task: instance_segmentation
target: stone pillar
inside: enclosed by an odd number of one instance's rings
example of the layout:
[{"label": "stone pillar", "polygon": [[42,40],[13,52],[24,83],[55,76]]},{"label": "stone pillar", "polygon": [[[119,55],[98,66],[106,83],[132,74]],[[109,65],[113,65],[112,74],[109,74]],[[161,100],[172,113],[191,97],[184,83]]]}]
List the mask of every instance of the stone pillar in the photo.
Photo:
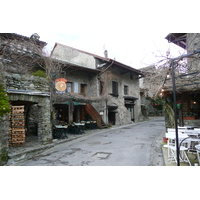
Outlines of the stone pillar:
[{"label": "stone pillar", "polygon": [[50,100],[49,98],[45,98],[44,97],[43,102],[39,103],[38,106],[39,113],[38,114],[38,136],[39,142],[43,144],[47,144],[52,143],[52,134],[51,119],[50,104]]},{"label": "stone pillar", "polygon": [[3,117],[0,117],[0,165],[3,165],[7,163],[8,159],[8,152],[9,148],[8,139],[8,130],[9,126],[8,115],[4,115]]}]

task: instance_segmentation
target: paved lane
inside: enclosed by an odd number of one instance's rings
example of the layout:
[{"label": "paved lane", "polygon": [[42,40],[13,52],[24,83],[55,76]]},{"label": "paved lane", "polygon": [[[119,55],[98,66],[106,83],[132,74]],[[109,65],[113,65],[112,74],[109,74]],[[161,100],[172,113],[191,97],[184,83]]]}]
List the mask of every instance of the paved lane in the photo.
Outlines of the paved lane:
[{"label": "paved lane", "polygon": [[119,128],[114,128],[106,130],[101,130],[97,133],[94,132],[92,135],[84,136],[76,140],[59,144],[54,147],[31,159],[17,164],[17,165],[30,166],[141,166],[160,165],[164,165],[159,160],[156,165],[154,161],[155,156],[157,160],[161,155],[159,146],[163,136],[164,132],[164,118],[152,118],[150,121],[137,123]]}]

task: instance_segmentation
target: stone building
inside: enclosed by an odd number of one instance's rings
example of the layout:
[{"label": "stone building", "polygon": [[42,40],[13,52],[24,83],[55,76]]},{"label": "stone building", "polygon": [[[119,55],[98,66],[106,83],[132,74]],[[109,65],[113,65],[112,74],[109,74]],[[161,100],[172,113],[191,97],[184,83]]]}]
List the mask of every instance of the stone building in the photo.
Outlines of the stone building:
[{"label": "stone building", "polygon": [[[191,56],[187,56],[185,59],[181,59],[177,60],[175,67],[176,95],[177,101],[177,105],[178,113],[177,113],[179,120],[179,124],[184,125],[191,125],[200,126],[200,86],[199,88],[200,82],[199,83],[200,75],[200,70],[199,53]],[[200,33],[171,33],[166,36],[167,40],[181,47],[187,51],[186,54],[192,53],[196,51],[196,50],[200,50]],[[172,82],[171,77],[169,72],[169,76],[166,80],[163,85],[163,94],[168,103],[172,102]]]},{"label": "stone building", "polygon": [[164,67],[163,67],[160,69],[158,68],[154,65],[146,67],[143,68],[140,68],[141,72],[145,75],[139,81],[140,87],[141,103],[144,113],[145,111],[145,116],[158,116],[162,115],[162,106],[160,105],[159,96],[160,90],[165,79],[166,75]]},{"label": "stone building", "polygon": [[[66,68],[66,73],[63,77],[68,80],[67,87],[69,87],[69,91],[64,95],[60,94],[60,98],[67,96],[76,99],[75,108],[81,105],[81,101],[88,101],[81,106],[87,106],[93,107],[92,110],[101,118],[104,123],[108,124],[119,125],[131,123],[131,121],[138,121],[141,111],[140,106],[139,83],[139,78],[143,75],[140,71],[109,58],[99,56],[61,44],[56,43],[51,54],[51,58],[58,60],[68,66],[75,68],[74,74],[69,72],[70,67]],[[75,120],[84,120],[84,116],[82,111],[77,109],[77,113],[80,113]],[[65,111],[71,107],[65,104]],[[84,114],[89,114],[91,118],[93,118],[92,113],[86,113]],[[56,101],[55,106],[59,104]]]},{"label": "stone building", "polygon": [[[25,139],[24,148],[29,141],[35,147],[38,145],[48,146],[52,141],[52,124],[57,123],[57,121],[66,123],[77,122],[84,120],[96,120],[99,128],[106,124],[119,125],[128,124],[134,121],[136,122],[140,120],[141,111],[139,87],[139,79],[143,76],[142,72],[129,66],[123,64],[115,60],[107,58],[107,52],[105,57],[99,56],[67,46],[56,43],[49,59],[50,61],[46,63],[42,50],[46,43],[39,40],[39,34],[33,34],[30,38],[20,35],[12,33],[0,33],[0,63],[2,67],[0,68],[1,78],[8,96],[9,101],[11,108],[18,107],[23,107],[23,113],[19,114],[24,119],[19,121],[17,126],[23,126],[22,134]],[[10,115],[5,115],[0,118],[0,165],[5,164],[11,150],[17,151],[17,147],[13,146],[17,140],[12,133],[15,129],[16,123],[12,123],[12,115],[17,116],[17,114],[10,113]],[[38,76],[32,74],[42,69],[46,71],[46,75],[48,75],[48,79]],[[10,139],[12,135],[14,139]]]},{"label": "stone building", "polygon": [[[38,68],[38,63],[41,62],[42,49],[46,44],[45,42],[39,41],[39,36],[36,34],[32,35],[30,38],[16,34],[8,33],[0,33],[0,61],[2,64],[1,73],[4,84],[8,97],[11,108],[14,106],[22,106],[24,107],[22,115],[23,119],[18,121],[18,125],[16,124],[11,127],[13,123],[11,119],[13,115],[7,116],[3,116],[0,123],[0,152],[3,148],[4,157],[8,158],[8,154],[10,147],[14,145],[14,141],[9,141],[9,137],[11,131],[16,131],[17,134],[13,134],[13,137],[25,132],[25,142],[31,138],[37,141],[38,144],[48,144],[52,142],[52,130],[50,118],[51,115],[50,110],[50,92],[49,85],[48,81],[44,78],[38,77],[31,74],[34,68]],[[15,142],[19,141],[15,137]],[[19,132],[19,123],[21,128]]]}]

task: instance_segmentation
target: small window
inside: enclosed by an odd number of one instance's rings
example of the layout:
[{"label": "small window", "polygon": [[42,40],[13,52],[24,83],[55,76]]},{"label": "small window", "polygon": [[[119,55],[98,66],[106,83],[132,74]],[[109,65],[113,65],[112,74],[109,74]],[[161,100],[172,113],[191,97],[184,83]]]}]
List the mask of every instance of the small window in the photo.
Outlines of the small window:
[{"label": "small window", "polygon": [[99,85],[100,91],[100,95],[103,95],[103,83],[104,82],[100,81],[100,87]]},{"label": "small window", "polygon": [[124,95],[128,95],[128,86],[124,85]]},{"label": "small window", "polygon": [[81,89],[80,87],[80,93],[82,94],[86,94],[86,90],[87,86],[86,84],[82,84],[80,85]]},{"label": "small window", "polygon": [[130,79],[133,80],[133,74],[130,74]]},{"label": "small window", "polygon": [[72,83],[71,82],[67,82],[67,92],[72,92]]},{"label": "small window", "polygon": [[112,81],[112,95],[114,96],[118,96],[118,82]]},{"label": "small window", "polygon": [[74,81],[73,87],[74,85],[73,90],[74,88],[74,93],[79,93],[79,83],[75,82]]}]

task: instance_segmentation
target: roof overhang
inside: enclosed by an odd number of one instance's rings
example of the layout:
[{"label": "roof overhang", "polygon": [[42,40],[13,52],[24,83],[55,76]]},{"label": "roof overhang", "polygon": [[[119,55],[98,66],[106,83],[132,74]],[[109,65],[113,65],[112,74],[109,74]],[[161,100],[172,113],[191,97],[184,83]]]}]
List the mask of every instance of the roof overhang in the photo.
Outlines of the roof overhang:
[{"label": "roof overhang", "polygon": [[173,43],[184,49],[186,49],[186,38],[187,34],[185,33],[171,33],[169,34],[164,38],[168,40],[168,42]]},{"label": "roof overhang", "polygon": [[9,94],[20,94],[34,96],[46,96],[50,97],[50,92],[46,92],[34,91],[22,90],[8,89],[5,91]]},{"label": "roof overhang", "polygon": [[131,96],[124,96],[122,97],[126,100],[130,100],[134,101],[138,99],[138,98]]}]

